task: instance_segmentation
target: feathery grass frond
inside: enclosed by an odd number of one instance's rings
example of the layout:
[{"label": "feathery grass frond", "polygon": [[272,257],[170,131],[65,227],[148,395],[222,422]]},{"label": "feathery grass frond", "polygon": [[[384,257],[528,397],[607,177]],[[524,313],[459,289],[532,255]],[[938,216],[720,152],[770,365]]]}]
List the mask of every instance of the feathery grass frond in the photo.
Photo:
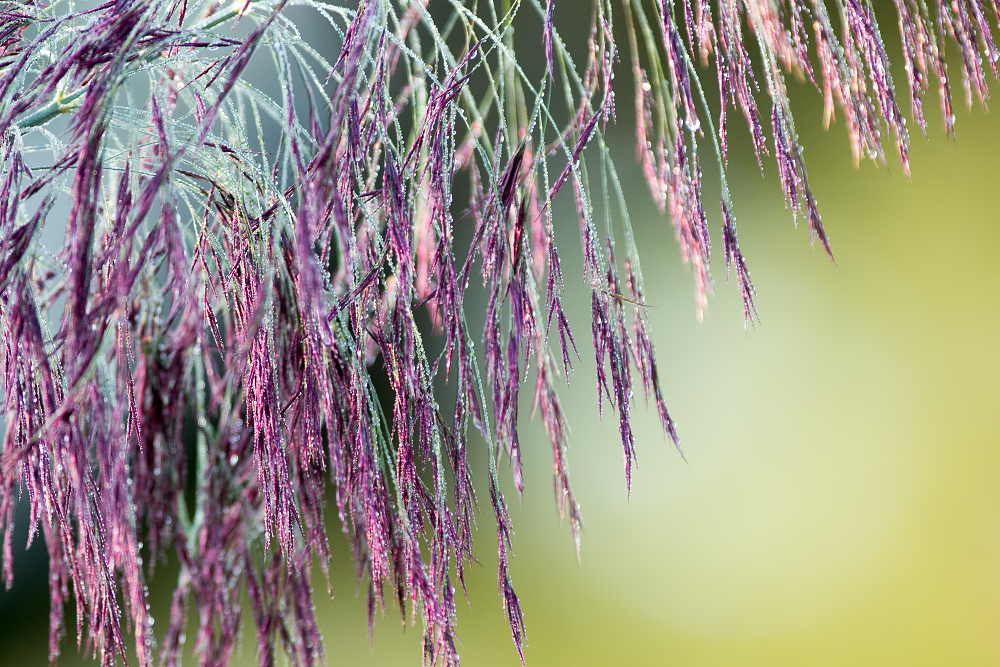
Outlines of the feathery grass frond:
[{"label": "feathery grass frond", "polygon": [[[455,591],[471,561],[476,497],[468,460],[473,428],[489,450],[488,490],[497,534],[499,595],[521,660],[525,622],[509,570],[512,532],[496,461],[506,454],[521,492],[520,389],[533,378],[533,399],[551,443],[556,499],[579,547],[580,511],[568,481],[566,423],[556,387],[579,351],[566,314],[551,202],[564,190],[575,199],[591,305],[598,402],[617,413],[628,486],[636,450],[629,417],[639,383],[675,446],[679,437],[664,402],[649,326],[638,253],[619,176],[603,134],[616,119],[616,20],[624,24],[634,93],[637,159],[656,205],[670,214],[684,260],[693,267],[699,311],[711,289],[709,219],[703,204],[700,143],[708,141],[718,160],[725,258],[742,292],[746,322],[756,316],[755,291],[740,246],[726,176],[730,108],[746,121],[758,161],[774,155],[787,205],[803,217],[828,254],[832,252],[809,183],[787,96],[786,76],[807,78],[824,97],[826,123],[840,110],[856,157],[884,162],[889,140],[906,171],[909,137],[872,4],[865,0],[593,0],[584,61],[577,65],[556,25],[554,0],[364,0],[346,7],[307,0],[109,0],[10,1],[0,9],[0,365],[6,429],[0,453],[0,513],[6,585],[11,586],[14,505],[24,493],[50,558],[52,662],[64,637],[64,604],[76,600],[78,636],[106,666],[124,658],[131,633],[140,665],[178,665],[190,614],[197,615],[196,653],[203,665],[227,664],[240,627],[242,591],[249,596],[262,666],[283,651],[294,665],[321,662],[324,648],[313,613],[311,563],[329,564],[325,514],[328,494],[367,587],[369,621],[389,603],[423,621],[425,663],[457,665]],[[958,44],[966,101],[989,99],[985,73],[1000,58],[982,0],[895,0],[912,117],[925,130],[922,102],[932,77],[937,83],[946,133],[954,124],[944,50],[946,37]],[[145,582],[168,551],[181,562],[168,625],[156,655]],[[304,40],[291,8],[331,27],[339,54]],[[533,67],[518,59],[520,26],[540,28],[545,62]],[[469,326],[473,272],[483,287],[484,330]],[[389,401],[376,388],[375,365],[388,377]],[[710,62],[715,65],[718,99],[706,95]],[[42,235],[66,240],[50,252]]]}]

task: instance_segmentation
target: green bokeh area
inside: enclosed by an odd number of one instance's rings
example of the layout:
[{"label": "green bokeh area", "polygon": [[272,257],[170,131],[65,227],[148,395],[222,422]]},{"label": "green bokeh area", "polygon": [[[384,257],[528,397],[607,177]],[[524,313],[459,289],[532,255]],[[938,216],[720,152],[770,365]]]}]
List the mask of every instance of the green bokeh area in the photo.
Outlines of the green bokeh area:
[{"label": "green bokeh area", "polygon": [[[586,525],[578,564],[567,525],[559,525],[552,493],[550,450],[537,419],[523,429],[526,491],[520,504],[503,469],[515,532],[513,573],[528,625],[528,665],[1000,665],[1000,305],[1000,126],[995,115],[959,112],[955,142],[943,136],[932,118],[928,142],[913,127],[912,178],[903,177],[898,165],[854,168],[842,123],[823,133],[816,93],[793,85],[793,94],[810,97],[796,117],[813,186],[837,258],[834,266],[785,211],[771,162],[761,179],[744,135],[733,138],[730,175],[742,245],[758,290],[761,323],[745,332],[737,287],[726,283],[717,210],[709,206],[715,249],[715,294],[704,322],[696,320],[692,275],[680,261],[669,220],[651,208],[626,135],[613,138],[634,218],[666,399],[680,430],[686,461],[664,439],[652,409],[634,409],[639,465],[628,497],[616,424],[610,412],[598,420],[586,293],[578,286],[579,253],[570,201],[559,209],[572,321],[583,358],[563,395],[571,428],[570,471]],[[377,620],[372,646],[346,545],[334,529],[333,599],[318,575],[316,601],[329,665],[418,665],[420,625],[402,627],[395,611]],[[477,547],[481,563],[470,566],[469,604],[459,601],[459,632],[464,665],[519,665],[496,593],[496,543],[488,501],[481,489]],[[0,595],[0,666],[45,664],[48,610],[44,574],[22,565],[13,591]],[[162,633],[174,571],[166,566],[151,585],[158,629]],[[256,664],[250,630],[235,665]],[[82,664],[70,636],[59,664]],[[530,390],[522,412],[530,415]],[[26,557],[45,558],[36,548]]]}]

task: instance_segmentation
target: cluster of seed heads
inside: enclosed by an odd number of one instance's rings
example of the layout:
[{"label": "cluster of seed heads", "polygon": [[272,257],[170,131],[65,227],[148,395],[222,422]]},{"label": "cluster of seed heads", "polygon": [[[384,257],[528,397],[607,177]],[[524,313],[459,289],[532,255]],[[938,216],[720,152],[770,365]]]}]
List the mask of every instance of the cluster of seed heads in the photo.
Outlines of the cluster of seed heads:
[{"label": "cluster of seed heads", "polygon": [[[521,660],[525,625],[509,569],[512,533],[497,463],[507,456],[519,494],[523,488],[518,430],[522,387],[550,439],[557,510],[569,520],[579,549],[580,511],[570,486],[566,457],[567,427],[557,391],[579,351],[563,306],[564,285],[552,211],[556,196],[575,200],[583,256],[581,282],[590,291],[598,402],[617,415],[628,485],[636,452],[629,416],[641,387],[673,443],[679,440],[663,399],[649,328],[639,260],[621,184],[603,136],[616,117],[616,75],[633,85],[637,159],[656,205],[670,216],[684,260],[693,268],[699,310],[712,286],[708,216],[703,205],[700,155],[715,155],[719,169],[725,260],[741,290],[747,323],[756,316],[754,289],[740,247],[726,177],[729,111],[745,120],[758,162],[774,157],[787,203],[831,251],[809,183],[786,92],[789,75],[811,82],[825,100],[824,123],[842,114],[855,157],[885,161],[885,134],[906,170],[909,137],[872,3],[860,0],[593,0],[585,49],[572,53],[556,26],[563,5],[551,0],[361,0],[346,7],[310,0],[243,0],[230,7],[215,0],[10,0],[0,5],[0,393],[4,408],[0,474],[0,525],[6,586],[13,585],[12,540],[16,504],[30,507],[29,539],[44,539],[50,566],[52,662],[64,641],[66,604],[76,604],[76,643],[110,666],[132,651],[139,666],[179,664],[190,623],[197,625],[193,651],[202,665],[226,665],[241,631],[243,600],[249,601],[260,664],[315,665],[324,657],[314,611],[312,565],[329,570],[328,525],[343,529],[367,595],[369,620],[389,606],[422,627],[425,664],[456,665],[456,592],[472,559],[478,492],[487,489],[497,538],[499,595]],[[986,69],[997,73],[998,52],[987,15],[1000,15],[998,0],[895,0],[912,119],[924,131],[923,98],[934,80],[947,133],[954,123],[944,44],[956,43],[967,103],[987,100]],[[146,585],[166,558],[180,563],[170,614],[154,636]],[[330,29],[337,51],[306,41],[287,11],[296,6]],[[541,36],[544,60],[519,62],[525,44],[515,27]],[[473,483],[469,450],[488,451],[486,478]],[[267,68],[271,89],[255,84],[253,69]],[[615,35],[627,34],[627,56],[620,55]]]}]

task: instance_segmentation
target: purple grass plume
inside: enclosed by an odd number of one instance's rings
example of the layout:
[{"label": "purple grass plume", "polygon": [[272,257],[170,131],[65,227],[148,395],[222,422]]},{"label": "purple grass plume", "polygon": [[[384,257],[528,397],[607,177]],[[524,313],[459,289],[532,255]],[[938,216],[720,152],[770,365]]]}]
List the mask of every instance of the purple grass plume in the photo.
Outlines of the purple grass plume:
[{"label": "purple grass plume", "polygon": [[[200,665],[226,665],[241,635],[254,636],[260,664],[320,665],[325,654],[313,607],[314,566],[330,571],[329,525],[343,529],[368,601],[369,626],[389,606],[423,629],[423,663],[457,666],[456,593],[472,560],[478,496],[487,488],[497,535],[499,598],[522,662],[526,623],[510,570],[514,535],[498,470],[507,458],[515,490],[522,492],[521,388],[527,386],[551,445],[556,504],[579,546],[582,518],[567,472],[568,427],[557,389],[580,356],[564,305],[564,280],[552,203],[558,195],[575,204],[582,248],[582,282],[590,294],[598,405],[616,415],[629,488],[637,453],[631,417],[639,385],[672,443],[679,444],[656,363],[639,260],[619,176],[603,137],[618,117],[622,85],[634,103],[637,161],[655,204],[670,216],[684,261],[692,267],[699,314],[712,290],[710,217],[703,204],[703,160],[718,165],[725,264],[739,286],[747,324],[757,317],[756,293],[737,235],[734,205],[726,182],[731,118],[742,118],[759,165],[774,158],[786,202],[832,258],[786,95],[789,75],[808,82],[824,98],[823,124],[843,116],[854,157],[886,162],[886,143],[907,171],[909,135],[900,99],[925,134],[924,95],[936,85],[945,132],[955,125],[944,45],[954,42],[966,104],[988,101],[987,73],[997,76],[996,2],[895,0],[908,95],[900,96],[872,3],[866,0],[592,0],[589,31],[574,54],[557,27],[576,1],[363,0],[343,6],[306,0],[95,0],[69,3],[13,0],[0,7],[0,385],[4,411],[0,472],[0,528],[5,586],[13,585],[12,538],[16,503],[28,503],[31,539],[44,539],[50,560],[50,660],[55,663],[64,640],[67,605],[75,607],[75,641],[103,664],[177,665],[189,641]],[[147,586],[166,558],[180,563],[170,611],[154,633]],[[309,43],[291,15],[327,25],[334,45]],[[532,45],[516,30],[541,34],[542,56],[529,63],[516,58]],[[470,448],[486,448],[487,479],[473,482]]]}]

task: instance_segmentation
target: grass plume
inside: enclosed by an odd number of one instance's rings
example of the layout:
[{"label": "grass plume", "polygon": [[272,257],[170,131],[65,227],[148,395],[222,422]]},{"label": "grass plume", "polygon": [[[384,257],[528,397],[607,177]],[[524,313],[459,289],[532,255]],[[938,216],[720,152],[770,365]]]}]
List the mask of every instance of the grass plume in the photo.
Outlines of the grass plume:
[{"label": "grass plume", "polygon": [[[562,305],[564,286],[551,203],[562,192],[575,201],[584,258],[582,280],[590,290],[598,404],[617,416],[628,486],[636,453],[630,418],[639,384],[677,447],[678,434],[665,404],[648,321],[640,263],[619,178],[603,136],[618,114],[616,64],[630,65],[637,161],[656,205],[670,216],[684,260],[692,266],[699,310],[711,289],[711,237],[702,195],[701,143],[707,142],[721,178],[724,255],[742,293],[746,322],[756,317],[755,290],[739,242],[726,176],[730,116],[746,122],[758,161],[775,159],[786,203],[833,257],[809,182],[786,91],[786,76],[802,76],[823,96],[825,123],[842,114],[855,157],[884,161],[891,150],[907,171],[909,134],[872,4],[864,0],[593,0],[585,61],[576,64],[556,24],[557,0],[440,1],[364,0],[346,7],[307,0],[43,2],[11,0],[0,7],[0,374],[6,428],[0,452],[0,525],[6,586],[11,585],[14,506],[23,495],[30,505],[30,535],[44,539],[50,561],[52,662],[64,639],[65,604],[76,603],[76,639],[107,666],[124,659],[130,643],[141,666],[179,664],[190,615],[198,619],[194,649],[202,665],[226,665],[240,629],[242,592],[248,593],[261,666],[284,654],[296,666],[321,663],[324,646],[313,614],[311,564],[330,564],[325,512],[336,512],[367,590],[369,617],[391,605],[422,620],[424,663],[457,665],[455,594],[473,557],[477,489],[487,488],[497,535],[499,595],[522,661],[525,623],[509,569],[513,536],[496,462],[507,455],[517,491],[523,490],[518,405],[528,383],[552,448],[555,496],[579,546],[580,510],[569,484],[566,425],[557,390],[579,350]],[[926,132],[922,101],[934,80],[947,134],[955,125],[944,44],[956,43],[966,103],[988,101],[987,74],[1000,60],[988,14],[1000,15],[997,2],[895,0],[911,117]],[[155,642],[145,586],[168,551],[181,563],[166,630]],[[340,54],[329,60],[287,14],[295,6],[335,32]],[[540,28],[544,67],[522,68],[513,39],[516,20]],[[488,479],[474,486],[468,463],[475,430],[489,451]],[[392,411],[385,411],[372,374],[377,363],[389,379]],[[255,86],[250,63],[267,63],[276,94]],[[483,308],[485,327],[472,330],[466,309]],[[41,237],[65,228],[63,244],[49,249]],[[617,49],[615,22],[624,23],[627,56]],[[482,283],[485,299],[466,299],[472,279]],[[721,103],[713,107],[703,89],[712,80]]]}]

